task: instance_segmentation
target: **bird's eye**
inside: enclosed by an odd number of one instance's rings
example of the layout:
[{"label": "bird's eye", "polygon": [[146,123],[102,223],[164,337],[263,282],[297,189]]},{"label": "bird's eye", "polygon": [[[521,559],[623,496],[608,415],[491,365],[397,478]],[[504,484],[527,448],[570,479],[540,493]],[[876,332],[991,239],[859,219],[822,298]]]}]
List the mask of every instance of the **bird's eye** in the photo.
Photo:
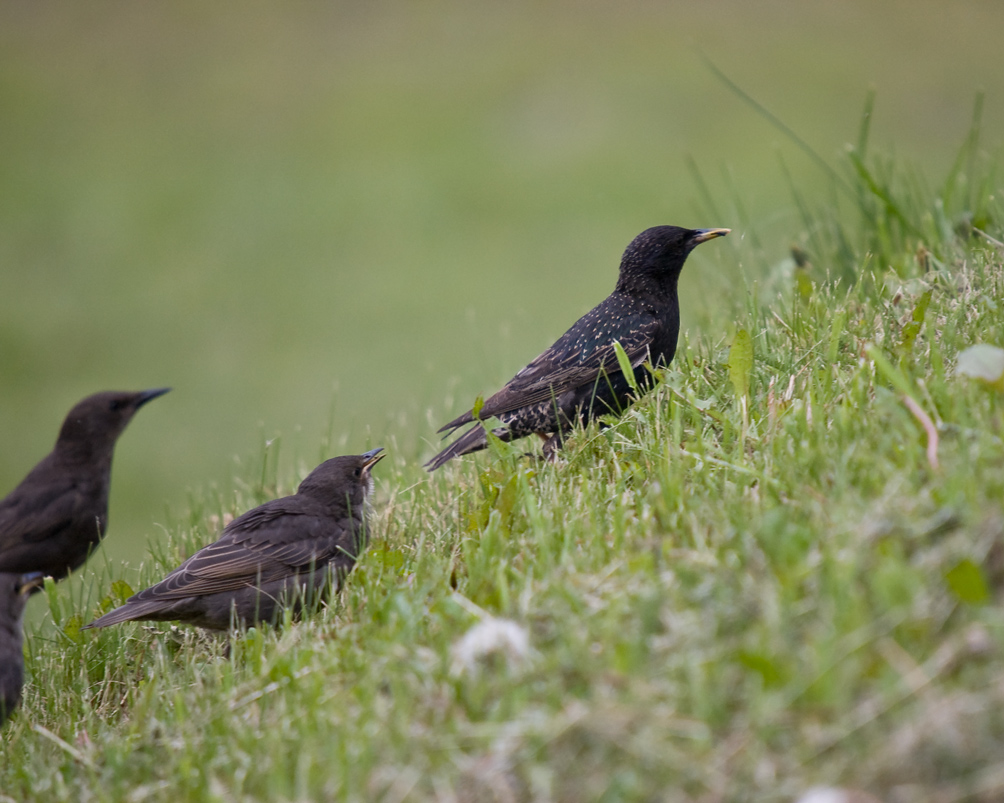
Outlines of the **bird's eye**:
[{"label": "bird's eye", "polygon": [[110,402],[110,411],[118,411],[124,406],[124,402],[117,399]]},{"label": "bird's eye", "polygon": [[361,468],[357,467],[354,471],[354,476],[356,477],[360,477],[362,472]]}]

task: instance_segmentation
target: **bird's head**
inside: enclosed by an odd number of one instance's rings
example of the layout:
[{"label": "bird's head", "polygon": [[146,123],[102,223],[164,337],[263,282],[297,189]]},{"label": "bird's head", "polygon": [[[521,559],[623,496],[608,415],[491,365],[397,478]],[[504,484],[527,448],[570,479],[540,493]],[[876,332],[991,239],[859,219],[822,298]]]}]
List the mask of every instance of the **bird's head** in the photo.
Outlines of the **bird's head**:
[{"label": "bird's head", "polygon": [[0,620],[18,625],[20,621],[26,602],[32,591],[41,586],[44,580],[43,572],[31,572],[29,573],[0,573]]},{"label": "bird's head", "polygon": [[168,392],[170,387],[134,392],[103,392],[88,397],[77,403],[68,414],[62,426],[56,447],[82,449],[89,451],[113,446],[116,440],[139,408],[148,402]]},{"label": "bird's head", "polygon": [[628,294],[649,293],[660,294],[675,291],[678,278],[687,257],[696,246],[708,240],[728,234],[730,230],[725,228],[703,229],[690,229],[665,225],[650,228],[641,233],[629,244],[622,257],[617,289]]},{"label": "bird's head", "polygon": [[350,510],[361,512],[367,496],[372,492],[373,484],[370,469],[385,456],[383,448],[378,447],[363,454],[337,457],[325,461],[312,471],[299,485],[297,493],[310,496],[329,504],[347,504]]}]

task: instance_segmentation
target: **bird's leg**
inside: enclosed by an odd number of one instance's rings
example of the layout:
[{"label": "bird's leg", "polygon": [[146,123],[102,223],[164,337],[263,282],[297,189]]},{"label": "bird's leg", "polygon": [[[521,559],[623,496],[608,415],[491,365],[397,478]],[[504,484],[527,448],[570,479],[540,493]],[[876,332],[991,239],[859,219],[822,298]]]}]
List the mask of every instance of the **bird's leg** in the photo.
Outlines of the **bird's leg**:
[{"label": "bird's leg", "polygon": [[544,439],[543,448],[543,459],[547,462],[555,462],[558,450],[563,446],[563,435],[560,431]]},{"label": "bird's leg", "polygon": [[552,442],[557,435],[550,435],[540,432],[535,433],[540,438],[543,444],[543,455],[532,452],[525,452],[523,456],[536,461],[554,461],[553,453],[561,445],[548,447],[548,444]]}]

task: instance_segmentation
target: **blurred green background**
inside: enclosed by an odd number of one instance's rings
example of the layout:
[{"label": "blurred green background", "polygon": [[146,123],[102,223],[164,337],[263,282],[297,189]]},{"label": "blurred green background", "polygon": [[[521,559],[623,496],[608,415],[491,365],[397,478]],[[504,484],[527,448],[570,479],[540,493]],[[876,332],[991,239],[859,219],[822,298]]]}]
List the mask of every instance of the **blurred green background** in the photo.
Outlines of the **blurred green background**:
[{"label": "blurred green background", "polygon": [[[281,477],[337,453],[394,444],[398,461],[430,457],[434,429],[482,392],[493,390],[613,288],[620,253],[633,236],[650,225],[731,226],[736,235],[696,251],[683,278],[684,326],[728,327],[715,302],[781,259],[800,228],[779,158],[808,197],[825,201],[828,181],[808,159],[724,86],[701,60],[704,53],[834,163],[856,132],[867,88],[878,90],[872,142],[942,177],[968,130],[975,92],[986,90],[985,140],[999,144],[1004,116],[1004,3],[986,2],[593,2],[85,3],[5,1],[0,6],[0,490],[5,494],[51,446],[64,414],[80,397],[99,390],[174,386],[174,392],[144,408],[119,442],[113,483],[109,555],[137,560],[169,511],[183,511],[193,490],[230,487],[236,461],[256,460],[265,439],[282,436]],[[725,216],[710,218],[687,161],[693,158]],[[759,239],[762,259],[751,261],[743,237]]]}]

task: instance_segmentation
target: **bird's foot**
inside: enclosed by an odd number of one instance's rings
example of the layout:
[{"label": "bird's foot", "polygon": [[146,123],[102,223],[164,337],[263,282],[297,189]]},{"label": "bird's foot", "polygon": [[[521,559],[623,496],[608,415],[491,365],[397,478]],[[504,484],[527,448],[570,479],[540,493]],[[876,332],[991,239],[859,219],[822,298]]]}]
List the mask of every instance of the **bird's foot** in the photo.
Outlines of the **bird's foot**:
[{"label": "bird's foot", "polygon": [[563,446],[563,441],[562,434],[559,432],[544,439],[543,448],[543,453],[542,457],[545,462],[555,462],[558,450]]},{"label": "bird's foot", "polygon": [[553,462],[556,460],[557,452],[561,447],[562,443],[560,434],[549,435],[540,432],[536,433],[543,443],[543,449],[542,453],[530,452],[524,452],[522,456],[534,462]]}]

